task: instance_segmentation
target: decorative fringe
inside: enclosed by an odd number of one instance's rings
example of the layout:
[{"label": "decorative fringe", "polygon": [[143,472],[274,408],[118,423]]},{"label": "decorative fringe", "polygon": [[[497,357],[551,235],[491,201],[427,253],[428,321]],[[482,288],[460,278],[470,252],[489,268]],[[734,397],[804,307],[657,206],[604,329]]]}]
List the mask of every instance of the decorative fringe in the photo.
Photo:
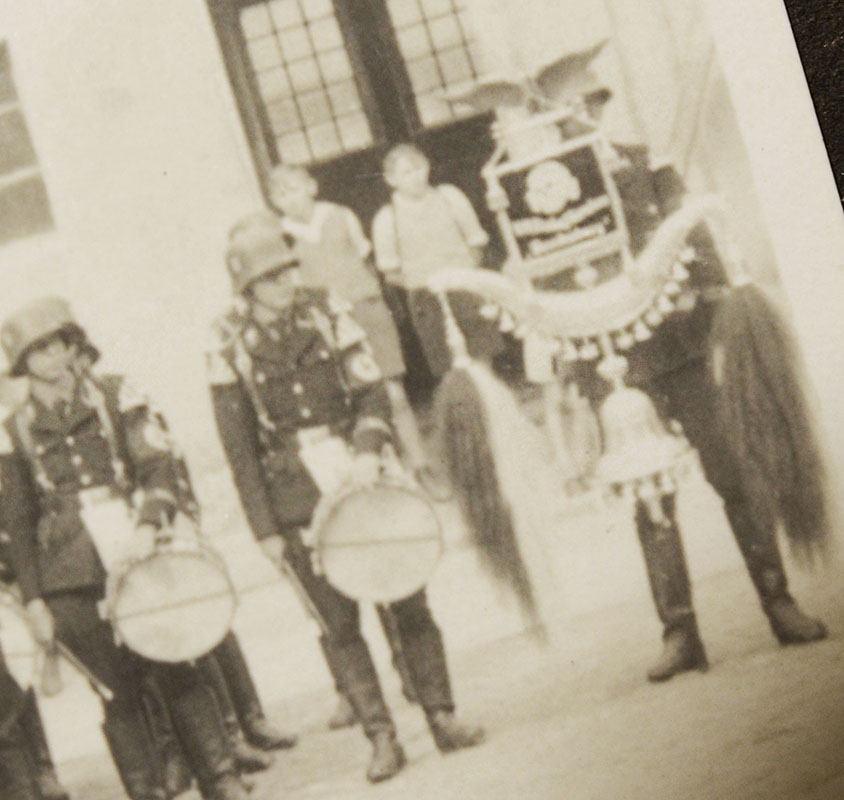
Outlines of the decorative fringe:
[{"label": "decorative fringe", "polygon": [[756,515],[772,525],[781,520],[794,554],[809,563],[826,548],[830,515],[825,489],[826,477],[822,452],[810,409],[802,389],[803,383],[798,352],[787,325],[779,312],[759,288],[748,284],[733,289],[721,300],[715,312],[710,337],[713,366],[719,390],[719,412],[728,440],[732,442],[740,465],[742,479]]},{"label": "decorative fringe", "polygon": [[538,621],[536,602],[528,573],[517,543],[511,507],[502,492],[492,448],[486,409],[478,387],[466,367],[450,370],[443,380],[438,400],[445,457],[453,484],[458,493],[481,564],[496,581],[505,583],[515,595],[523,612],[534,622]]}]

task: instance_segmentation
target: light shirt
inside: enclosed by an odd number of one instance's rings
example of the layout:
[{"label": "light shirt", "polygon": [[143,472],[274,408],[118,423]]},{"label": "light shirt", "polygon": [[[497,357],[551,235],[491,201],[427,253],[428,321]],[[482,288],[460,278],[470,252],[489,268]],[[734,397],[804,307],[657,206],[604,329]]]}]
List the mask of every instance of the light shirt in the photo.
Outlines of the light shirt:
[{"label": "light shirt", "polygon": [[470,268],[476,266],[473,249],[487,245],[488,235],[482,227],[468,198],[455,185],[443,184],[429,189],[420,199],[408,197],[398,192],[393,193],[391,203],[382,207],[376,215],[373,224],[373,239],[377,268],[385,272],[400,271],[405,286],[410,289],[423,288],[430,276],[443,269],[452,268]]},{"label": "light shirt", "polygon": [[297,253],[301,263],[301,276],[305,285],[318,288],[327,288],[351,304],[380,295],[380,287],[376,277],[366,263],[371,247],[354,212],[342,205],[324,201],[317,201],[310,221],[305,223],[285,216],[282,220],[283,230],[294,238]]}]

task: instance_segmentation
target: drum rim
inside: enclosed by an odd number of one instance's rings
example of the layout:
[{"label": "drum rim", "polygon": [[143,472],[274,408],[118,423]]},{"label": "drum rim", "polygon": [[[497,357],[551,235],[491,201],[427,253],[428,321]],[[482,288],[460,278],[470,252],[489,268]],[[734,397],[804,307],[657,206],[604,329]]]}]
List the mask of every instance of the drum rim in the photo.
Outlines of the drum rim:
[{"label": "drum rim", "polygon": [[[231,629],[239,606],[239,597],[225,561],[217,551],[204,541],[197,541],[195,549],[171,549],[166,546],[158,547],[145,556],[131,560],[113,585],[112,594],[107,603],[107,618],[115,633],[126,647],[141,656],[150,660],[171,663],[179,663],[201,658],[217,646]],[[118,597],[125,586],[130,572],[137,567],[165,555],[199,555],[210,560],[219,570],[228,589],[227,595],[231,600],[224,633],[214,644],[202,652],[179,658],[162,657],[160,654],[152,655],[132,646],[120,626],[120,620],[116,614]]]}]

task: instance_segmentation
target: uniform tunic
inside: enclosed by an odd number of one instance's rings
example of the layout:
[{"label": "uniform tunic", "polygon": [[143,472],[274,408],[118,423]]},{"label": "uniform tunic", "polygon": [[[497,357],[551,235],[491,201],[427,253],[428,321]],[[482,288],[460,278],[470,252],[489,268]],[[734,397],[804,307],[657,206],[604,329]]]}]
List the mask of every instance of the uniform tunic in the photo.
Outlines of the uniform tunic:
[{"label": "uniform tunic", "polygon": [[350,209],[334,203],[320,201],[315,204],[313,217],[306,223],[285,216],[282,221],[285,231],[295,239],[297,253],[300,259],[302,276],[306,285],[315,288],[325,288],[352,304],[354,316],[364,329],[376,361],[387,379],[404,374],[404,365],[399,337],[391,314],[383,298],[378,280],[367,262],[372,247],[363,232],[358,219]]}]

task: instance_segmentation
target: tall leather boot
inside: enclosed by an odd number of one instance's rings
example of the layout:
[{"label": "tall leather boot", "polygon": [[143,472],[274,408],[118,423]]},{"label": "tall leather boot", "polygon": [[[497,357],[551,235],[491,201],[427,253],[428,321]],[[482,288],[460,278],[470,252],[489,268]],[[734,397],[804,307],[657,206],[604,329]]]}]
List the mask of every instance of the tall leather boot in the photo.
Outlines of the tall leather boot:
[{"label": "tall leather boot", "polygon": [[27,737],[22,730],[19,721],[12,718],[0,719],[0,771],[0,779],[3,783],[0,787],[0,796],[14,800],[41,800],[36,783],[33,764]]},{"label": "tall leather boot", "polygon": [[117,709],[112,702],[106,709],[106,718],[102,729],[114,763],[126,793],[131,800],[162,800],[166,797],[159,764],[145,726],[145,722],[140,712],[134,713],[127,704],[121,704],[123,708]]},{"label": "tall leather boot", "polygon": [[272,756],[250,745],[244,738],[227,683],[218,660],[213,652],[199,661],[199,666],[207,683],[214,691],[222,718],[224,730],[228,738],[237,769],[243,773],[252,773],[269,769],[273,762]]},{"label": "tall leather boot", "polygon": [[330,664],[334,664],[340,674],[344,692],[362,725],[365,734],[372,744],[373,752],[367,771],[367,779],[371,782],[380,782],[389,779],[399,772],[407,761],[403,749],[396,739],[395,727],[383,697],[375,668],[368,647],[360,634],[356,638],[337,643],[326,637],[323,643]]},{"label": "tall leather boot", "polygon": [[444,753],[480,744],[486,738],[482,727],[463,724],[454,716],[454,705],[441,632],[430,614],[424,592],[419,593],[390,607],[390,611],[395,621],[396,629],[409,678],[425,714],[436,745],[440,751]]},{"label": "tall leather boot", "polygon": [[198,780],[200,791],[207,800],[246,800],[248,792],[239,779],[230,743],[226,735],[221,714],[214,692],[206,682],[200,679],[200,671],[183,664],[168,668],[169,672],[160,683],[168,703],[174,725],[187,758]]},{"label": "tall leather boot", "polygon": [[18,722],[28,745],[35,771],[35,777],[39,793],[43,800],[69,800],[69,794],[60,783],[55,768],[34,691],[30,689],[25,693],[24,704]]},{"label": "tall leather boot", "polygon": [[333,730],[338,730],[354,726],[359,721],[356,712],[343,687],[343,668],[336,662],[336,658],[329,646],[327,637],[324,633],[319,636],[319,642],[324,654],[328,668],[333,680],[338,699],[338,704],[328,721],[328,729]]},{"label": "tall leather boot", "polygon": [[736,540],[773,632],[781,645],[803,644],[824,639],[827,635],[826,627],[820,620],[809,617],[801,611],[788,591],[787,579],[775,534],[774,524],[762,525],[754,516],[745,502],[730,501],[725,503],[725,509]]},{"label": "tall leather boot", "polygon": [[142,709],[154,750],[161,765],[164,788],[167,798],[172,798],[189,790],[193,782],[193,773],[190,766],[187,762],[172,723],[166,702],[152,675],[146,675],[141,695]]},{"label": "tall leather boot", "polygon": [[659,618],[663,625],[663,651],[659,659],[647,672],[648,680],[655,682],[665,681],[684,671],[708,669],[708,661],[699,634],[692,602],[690,584],[683,547],[675,517],[675,501],[672,495],[662,500],[662,520],[654,520],[641,502],[637,505],[636,526],[647,570],[651,591]]},{"label": "tall leather boot", "polygon": [[246,740],[251,746],[264,750],[289,749],[297,744],[297,735],[280,730],[266,718],[244,654],[234,633],[230,632],[213,652],[222,674],[230,699],[230,704],[236,714],[241,729]]},{"label": "tall leather boot", "polygon": [[376,609],[391,652],[393,666],[400,678],[402,694],[409,703],[414,704],[419,702],[403,649],[398,624],[393,613],[389,607],[382,604],[377,604]]}]

